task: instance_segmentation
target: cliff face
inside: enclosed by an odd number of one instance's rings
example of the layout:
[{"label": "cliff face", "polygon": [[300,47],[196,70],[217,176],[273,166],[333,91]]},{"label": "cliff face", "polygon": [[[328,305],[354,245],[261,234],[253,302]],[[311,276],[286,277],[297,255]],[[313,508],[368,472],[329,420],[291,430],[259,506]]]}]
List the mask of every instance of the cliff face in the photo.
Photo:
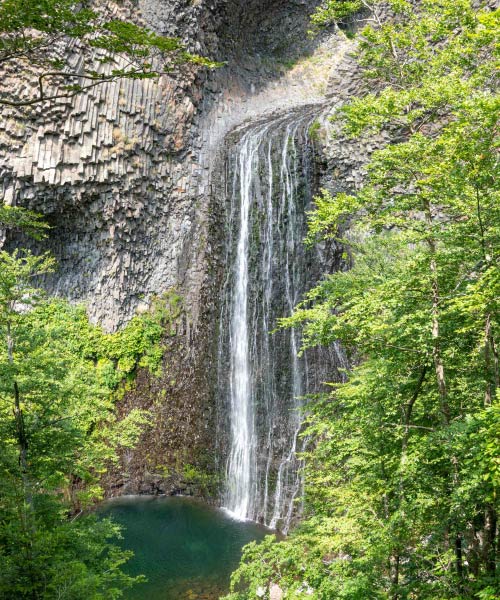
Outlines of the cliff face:
[{"label": "cliff face", "polygon": [[[43,248],[52,250],[60,265],[57,273],[43,282],[49,292],[87,305],[90,317],[111,331],[121,326],[138,310],[146,309],[150,297],[175,287],[184,300],[184,312],[175,337],[166,338],[165,375],[158,380],[140,372],[135,388],[126,394],[119,410],[138,405],[152,409],[154,423],[135,452],[123,457],[122,470],[108,480],[110,491],[174,491],[185,487],[179,464],[189,462],[209,470],[214,463],[216,344],[224,254],[224,164],[226,134],[241,123],[306,104],[322,105],[320,120],[325,124],[329,109],[359,86],[348,53],[352,43],[332,31],[313,41],[307,37],[308,19],[318,0],[142,0],[111,6],[110,10],[144,23],[163,34],[181,37],[190,50],[228,63],[211,74],[192,66],[157,81],[119,81],[102,85],[74,99],[54,106],[39,106],[22,114],[12,109],[4,109],[0,127],[1,195],[5,202],[29,207],[44,214],[53,229]],[[351,188],[359,182],[368,150],[339,139],[333,144],[325,138],[317,140],[317,180],[335,189]],[[34,243],[11,234],[4,242],[9,247]],[[14,88],[19,83],[14,72],[5,74]],[[76,67],[81,59],[76,48],[70,48]]]},{"label": "cliff face", "polygon": [[[109,329],[119,328],[150,295],[177,286],[187,299],[193,321],[198,321],[199,292],[204,276],[204,254],[207,242],[206,226],[210,179],[208,170],[218,140],[242,117],[226,118],[236,94],[240,99],[276,74],[273,57],[289,56],[281,46],[286,35],[293,42],[294,29],[303,33],[309,8],[303,3],[267,2],[207,2],[144,0],[137,6],[120,6],[120,14],[142,20],[161,33],[181,37],[192,51],[227,60],[230,65],[214,75],[189,67],[158,81],[119,81],[103,85],[57,106],[41,105],[25,114],[7,108],[0,126],[2,196],[6,202],[28,206],[45,214],[53,228],[49,244],[59,261],[59,272],[45,283],[49,291],[86,303],[91,317]],[[72,48],[76,67],[81,59],[76,48]],[[15,74],[10,74],[12,85],[16,85]]]},{"label": "cliff face", "polygon": [[119,81],[99,86],[75,99],[48,109],[42,105],[20,119],[13,110],[6,110],[2,138],[2,177],[5,201],[32,207],[45,214],[53,229],[49,245],[59,261],[59,272],[45,283],[49,291],[86,303],[91,317],[110,330],[120,326],[149,295],[183,283],[187,277],[189,255],[198,249],[186,248],[195,219],[193,211],[196,195],[203,192],[203,187],[199,188],[200,170],[193,155],[191,127],[202,95],[201,75],[187,67],[174,77],[153,81]]}]

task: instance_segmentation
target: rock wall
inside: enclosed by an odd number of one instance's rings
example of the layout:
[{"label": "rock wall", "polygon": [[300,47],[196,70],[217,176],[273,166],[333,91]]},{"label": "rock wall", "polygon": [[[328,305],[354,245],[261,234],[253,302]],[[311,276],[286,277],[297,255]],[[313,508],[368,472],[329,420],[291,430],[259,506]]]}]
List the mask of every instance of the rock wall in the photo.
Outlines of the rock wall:
[{"label": "rock wall", "polygon": [[[58,259],[59,269],[56,275],[44,283],[49,291],[87,304],[90,316],[111,330],[123,324],[150,295],[184,283],[190,267],[185,257],[199,249],[186,246],[193,237],[187,234],[196,226],[195,197],[204,190],[198,188],[200,169],[192,155],[191,142],[195,104],[201,100],[203,73],[188,67],[171,77],[141,81],[121,80],[99,86],[88,92],[53,107],[41,105],[22,115],[10,108],[5,111],[0,149],[3,197],[6,202],[27,206],[43,213],[53,228],[48,245]],[[78,69],[78,54],[74,61]]]},{"label": "rock wall", "polygon": [[[316,144],[320,183],[334,189],[351,189],[361,182],[363,165],[371,149],[340,139],[332,143],[327,135],[329,110],[359,86],[358,75],[349,54],[353,42],[331,30],[313,41],[307,37],[308,18],[319,0],[140,0],[108,5],[110,11],[146,24],[161,33],[180,37],[191,50],[228,64],[212,73],[191,65],[156,81],[118,81],[101,85],[71,100],[25,110],[4,109],[0,123],[0,195],[5,203],[25,206],[43,213],[52,227],[48,241],[39,244],[12,233],[6,235],[5,247],[21,245],[52,250],[59,263],[58,271],[43,282],[49,292],[86,305],[91,319],[111,331],[123,325],[137,310],[145,310],[151,297],[174,287],[184,299],[184,311],[175,336],[165,340],[165,375],[157,380],[141,371],[133,390],[128,391],[118,409],[125,411],[133,405],[151,409],[154,423],[145,432],[137,450],[122,457],[122,467],[107,480],[109,493],[162,491],[170,493],[190,486],[179,464],[187,460],[205,471],[213,469],[217,330],[224,251],[223,202],[225,134],[244,122],[311,103],[321,104],[323,130]],[[21,97],[25,92],[15,72],[2,74]],[[82,59],[77,47],[68,48],[76,69]]]}]

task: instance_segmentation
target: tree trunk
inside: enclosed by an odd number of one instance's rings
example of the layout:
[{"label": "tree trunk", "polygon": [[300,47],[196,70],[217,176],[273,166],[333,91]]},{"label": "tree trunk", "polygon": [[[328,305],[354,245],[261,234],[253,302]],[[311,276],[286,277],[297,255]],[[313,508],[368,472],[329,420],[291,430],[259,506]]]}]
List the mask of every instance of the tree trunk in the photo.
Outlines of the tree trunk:
[{"label": "tree trunk", "polygon": [[460,591],[462,591],[463,587],[464,574],[463,569],[462,539],[461,533],[458,533],[455,538],[455,558],[456,570],[459,586]]},{"label": "tree trunk", "polygon": [[484,540],[484,562],[487,574],[494,577],[496,570],[496,541],[497,519],[497,514],[493,505],[489,504],[486,508],[485,515]]},{"label": "tree trunk", "polygon": [[392,590],[391,600],[399,600],[399,576],[400,562],[400,558],[399,553],[395,555],[391,556],[390,562],[391,572],[391,584]]},{"label": "tree trunk", "polygon": [[[26,564],[31,566],[33,559],[33,539],[36,529],[34,514],[33,498],[29,476],[28,453],[28,440],[26,432],[23,412],[21,406],[21,400],[19,386],[15,376],[13,376],[13,384],[14,406],[13,410],[16,429],[17,442],[19,450],[18,459],[23,490],[23,496],[24,500],[23,505],[20,509],[20,515],[22,523],[26,536],[26,543],[23,543],[26,559]],[[9,366],[14,367],[14,342],[11,323],[7,322],[7,351]],[[35,588],[35,580],[30,570],[27,575],[32,581],[31,599],[36,600],[39,596]]]},{"label": "tree trunk", "polygon": [[[24,416],[21,407],[20,393],[18,383],[14,377],[13,383],[14,405],[13,409],[16,427],[16,433],[19,450],[19,464],[27,498],[28,504],[31,504],[31,493],[28,492],[29,486],[27,485],[28,467],[28,442],[25,429]],[[9,365],[14,366],[14,357],[13,352],[14,344],[11,329],[11,323],[7,322],[7,350]]]},{"label": "tree trunk", "polygon": [[[439,391],[441,412],[444,425],[449,426],[451,417],[447,396],[447,389],[445,375],[444,365],[442,360],[440,344],[439,311],[439,303],[440,299],[438,282],[437,277],[437,268],[435,259],[431,257],[430,268],[432,275],[432,349],[435,372]],[[434,247],[434,242],[431,243]]]},{"label": "tree trunk", "polygon": [[413,408],[419,395],[427,373],[428,366],[424,365],[421,370],[415,389],[410,399],[403,409],[404,415],[404,434],[402,442],[402,456],[403,458],[406,454],[409,438],[410,427]]},{"label": "tree trunk", "polygon": [[[491,316],[488,312],[485,321],[484,348],[485,374],[486,386],[484,403],[485,407],[490,407],[495,396],[499,383],[498,355],[492,330],[491,320]],[[496,566],[496,547],[497,525],[498,520],[496,511],[494,505],[488,504],[485,509],[484,529],[482,558],[487,574],[491,576],[495,576]]]},{"label": "tree trunk", "polygon": [[486,386],[485,393],[485,398],[484,402],[485,406],[491,406],[495,390],[495,376],[492,372],[492,362],[493,347],[492,349],[493,341],[491,327],[491,315],[488,313],[485,320],[484,347],[484,362]]},{"label": "tree trunk", "polygon": [[[436,258],[437,252],[437,243],[432,231],[433,223],[432,209],[429,201],[424,201],[424,211],[429,233],[427,240],[430,256],[429,268],[431,277],[432,325],[431,333],[432,339],[432,351],[434,366],[440,401],[441,420],[444,427],[449,427],[451,420],[451,412],[448,397],[444,365],[442,357],[440,338],[440,295],[438,273]],[[454,551],[455,555],[455,565],[459,588],[463,589],[464,577],[462,539],[462,533],[458,530],[455,535]],[[456,489],[459,483],[458,470],[458,459],[453,453],[450,457],[451,468],[452,489]],[[449,533],[455,529],[450,521]]]},{"label": "tree trunk", "polygon": [[440,326],[439,322],[440,302],[440,298],[438,276],[436,259],[437,247],[436,241],[432,232],[433,220],[430,202],[424,201],[424,209],[426,217],[426,222],[429,229],[429,235],[426,240],[430,253],[430,261],[429,265],[431,278],[432,324],[431,332],[432,338],[432,351],[434,366],[439,392],[441,413],[444,426],[449,424],[451,419],[451,415],[447,397],[447,390],[444,366],[441,353],[440,342]]}]

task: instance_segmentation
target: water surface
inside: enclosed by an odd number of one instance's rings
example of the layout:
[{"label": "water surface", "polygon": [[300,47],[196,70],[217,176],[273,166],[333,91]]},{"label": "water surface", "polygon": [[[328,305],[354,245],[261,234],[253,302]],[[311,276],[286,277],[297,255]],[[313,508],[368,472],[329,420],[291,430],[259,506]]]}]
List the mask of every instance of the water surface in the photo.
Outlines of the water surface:
[{"label": "water surface", "polygon": [[124,596],[128,600],[214,600],[228,591],[230,573],[238,566],[242,547],[250,541],[260,539],[269,532],[254,523],[234,520],[222,510],[210,507],[196,500],[183,497],[160,497],[132,496],[110,500],[101,507],[100,514],[111,517],[124,527],[122,547],[133,551],[135,555],[126,565],[125,570],[132,575],[144,574],[148,579],[147,583],[137,585]]}]

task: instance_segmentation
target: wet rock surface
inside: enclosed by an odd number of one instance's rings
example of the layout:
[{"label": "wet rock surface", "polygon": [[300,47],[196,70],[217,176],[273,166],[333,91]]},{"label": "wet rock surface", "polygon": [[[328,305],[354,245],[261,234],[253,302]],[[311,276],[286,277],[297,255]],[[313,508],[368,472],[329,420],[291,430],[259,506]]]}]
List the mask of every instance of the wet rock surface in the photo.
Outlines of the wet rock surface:
[{"label": "wet rock surface", "polygon": [[[0,124],[0,195],[5,203],[29,207],[44,214],[53,229],[43,246],[14,233],[4,235],[7,249],[21,245],[54,252],[59,269],[43,282],[49,292],[85,304],[92,319],[111,331],[123,325],[132,315],[148,306],[150,296],[175,288],[184,299],[184,311],[174,336],[165,338],[165,373],[160,379],[140,371],[135,384],[118,404],[121,412],[137,406],[152,410],[152,420],[135,451],[123,454],[121,466],[105,481],[110,495],[132,492],[214,494],[203,490],[198,477],[186,478],[179,465],[186,460],[215,481],[217,344],[227,233],[224,223],[225,156],[232,139],[226,135],[239,125],[315,102],[322,107],[317,116],[322,128],[315,144],[315,189],[351,190],[360,184],[366,159],[373,147],[338,138],[334,142],[328,137],[330,109],[342,102],[361,85],[351,56],[352,42],[331,30],[316,40],[307,39],[308,19],[318,0],[196,0],[141,0],[136,4],[126,0],[108,8],[113,13],[146,24],[163,34],[179,36],[191,50],[228,63],[211,74],[197,67],[187,67],[157,80],[109,82],[73,99],[53,105],[41,105],[23,113],[11,108],[3,109]],[[324,247],[323,266],[328,271],[339,261],[334,251]],[[21,85],[15,73],[2,73],[14,88]],[[76,69],[81,59],[76,46],[70,48]]]},{"label": "wet rock surface", "polygon": [[301,461],[296,454],[305,450],[308,441],[300,436],[304,395],[318,391],[323,380],[342,378],[338,369],[347,366],[340,348],[333,347],[321,353],[307,351],[300,357],[300,331],[293,329],[275,331],[281,318],[289,316],[308,290],[327,272],[343,268],[342,249],[334,243],[313,248],[305,247],[303,240],[307,233],[307,213],[313,208],[313,194],[317,191],[320,177],[312,135],[313,125],[321,115],[324,106],[313,104],[240,128],[228,137],[226,210],[225,221],[227,232],[225,277],[222,296],[219,337],[218,402],[218,455],[222,463],[227,465],[227,480],[224,504],[239,518],[249,518],[286,533],[300,512],[299,498],[302,488]]}]

